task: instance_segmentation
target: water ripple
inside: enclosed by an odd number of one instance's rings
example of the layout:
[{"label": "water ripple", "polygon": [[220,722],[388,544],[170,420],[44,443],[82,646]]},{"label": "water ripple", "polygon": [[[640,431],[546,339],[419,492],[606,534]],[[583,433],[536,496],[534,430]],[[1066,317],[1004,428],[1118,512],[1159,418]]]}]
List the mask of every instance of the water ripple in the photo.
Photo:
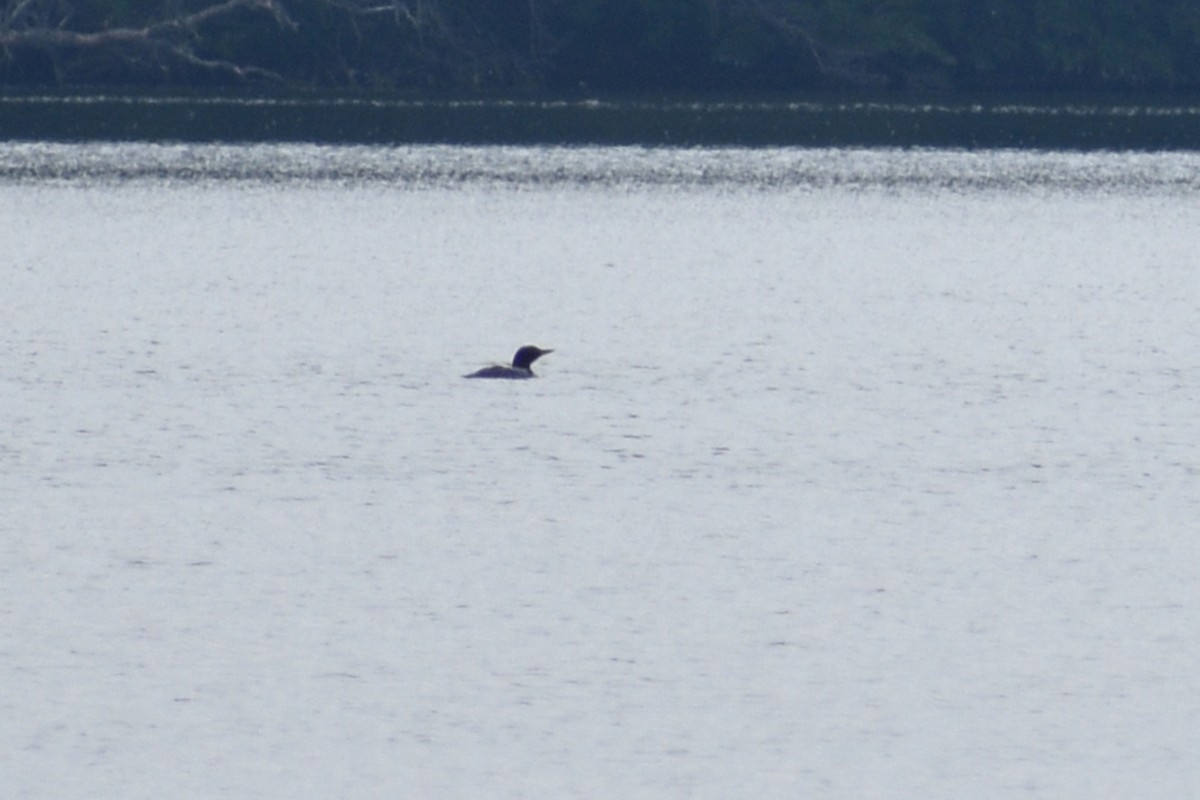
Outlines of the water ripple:
[{"label": "water ripple", "polygon": [[147,181],[187,184],[218,182],[397,187],[415,189],[470,187],[537,189],[560,187],[712,189],[773,191],[841,188],[853,190],[1055,191],[1118,193],[1194,192],[1200,189],[1200,154],[1036,152],[1011,150],[967,151],[875,149],[573,147],[343,146],[304,144],[170,144],[100,143],[78,144],[31,142],[12,144],[0,152],[0,183],[105,185]]}]

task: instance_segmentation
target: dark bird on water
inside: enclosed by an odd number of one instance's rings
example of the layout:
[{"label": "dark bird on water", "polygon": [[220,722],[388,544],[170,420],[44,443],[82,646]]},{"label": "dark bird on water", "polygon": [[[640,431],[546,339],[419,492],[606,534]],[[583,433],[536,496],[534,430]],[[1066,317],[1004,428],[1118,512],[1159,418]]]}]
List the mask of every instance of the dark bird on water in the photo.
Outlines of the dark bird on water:
[{"label": "dark bird on water", "polygon": [[497,365],[489,366],[464,376],[468,378],[483,378],[524,379],[536,377],[531,368],[534,361],[547,354],[555,352],[551,349],[543,349],[530,345],[519,347],[513,358],[511,366]]}]

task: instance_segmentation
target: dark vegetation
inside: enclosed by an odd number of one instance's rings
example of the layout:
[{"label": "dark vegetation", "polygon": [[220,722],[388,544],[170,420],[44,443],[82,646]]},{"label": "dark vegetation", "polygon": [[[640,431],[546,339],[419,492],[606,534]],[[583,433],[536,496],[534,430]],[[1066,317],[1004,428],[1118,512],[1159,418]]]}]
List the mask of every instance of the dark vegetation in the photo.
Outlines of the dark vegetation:
[{"label": "dark vegetation", "polygon": [[0,0],[0,86],[274,87],[289,90],[350,89],[476,92],[732,92],[846,89],[1193,92],[1200,88],[1200,0],[675,0]]}]

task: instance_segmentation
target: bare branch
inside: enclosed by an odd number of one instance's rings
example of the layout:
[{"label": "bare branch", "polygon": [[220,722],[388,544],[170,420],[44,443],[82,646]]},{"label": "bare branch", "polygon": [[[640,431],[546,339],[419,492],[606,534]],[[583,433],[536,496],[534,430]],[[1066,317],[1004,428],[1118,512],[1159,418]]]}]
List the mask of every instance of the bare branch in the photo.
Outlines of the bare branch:
[{"label": "bare branch", "polygon": [[20,0],[12,6],[10,11],[4,15],[2,27],[6,29],[22,16],[25,12],[36,0]]},{"label": "bare branch", "polygon": [[139,28],[125,27],[94,31],[76,31],[66,27],[67,18],[56,23],[26,23],[18,28],[21,16],[31,9],[37,0],[20,0],[0,22],[0,48],[37,47],[53,50],[72,49],[92,49],[116,46],[132,47],[143,51],[170,55],[181,62],[210,70],[225,72],[240,78],[263,77],[279,81],[283,78],[270,71],[217,59],[209,59],[198,56],[187,46],[178,41],[180,34],[193,35],[196,28],[213,19],[244,9],[268,13],[281,28],[294,29],[298,27],[277,0],[226,0],[185,15],[151,23]]},{"label": "bare branch", "polygon": [[191,50],[180,47],[169,47],[170,54],[182,61],[209,70],[229,73],[243,80],[253,77],[265,79],[281,83],[285,82],[284,78],[275,72],[252,66],[240,65],[224,60],[206,59],[196,56]]},{"label": "bare branch", "polygon": [[865,49],[833,45],[814,34],[812,28],[796,18],[792,4],[775,2],[768,0],[739,0],[731,5],[740,8],[786,38],[802,42],[820,73],[825,75],[863,84],[876,83],[880,80],[876,72],[875,58]]},{"label": "bare branch", "polygon": [[351,14],[362,15],[389,14],[412,17],[406,5],[394,0],[389,3],[365,5],[345,0],[327,0],[328,5]]},{"label": "bare branch", "polygon": [[[119,43],[135,43],[146,42],[162,35],[181,30],[192,29],[208,20],[242,8],[265,11],[271,14],[279,25],[295,29],[296,24],[275,0],[226,0],[216,5],[210,6],[188,15],[151,24],[141,28],[116,28],[91,32],[72,31],[60,26],[52,28],[44,27],[34,27],[14,30],[11,26],[12,17],[8,20],[8,24],[0,33],[0,46],[40,45],[90,47]],[[24,0],[17,12],[21,11],[34,0]]]}]

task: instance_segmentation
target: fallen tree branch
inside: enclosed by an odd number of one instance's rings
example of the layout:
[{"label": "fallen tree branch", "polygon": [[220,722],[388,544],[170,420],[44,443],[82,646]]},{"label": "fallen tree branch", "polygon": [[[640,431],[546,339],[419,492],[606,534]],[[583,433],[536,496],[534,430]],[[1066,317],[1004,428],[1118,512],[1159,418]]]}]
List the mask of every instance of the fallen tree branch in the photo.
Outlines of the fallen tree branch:
[{"label": "fallen tree branch", "polygon": [[741,10],[779,34],[785,39],[802,43],[820,74],[859,85],[877,85],[885,80],[877,54],[861,47],[837,46],[825,40],[814,32],[810,25],[798,19],[791,4],[761,0],[736,0],[731,6]]},{"label": "fallen tree branch", "polygon": [[6,17],[0,30],[0,49],[39,48],[50,50],[91,49],[121,46],[167,55],[185,63],[206,69],[225,72],[244,78],[252,76],[281,80],[280,76],[264,69],[198,56],[186,42],[196,38],[196,28],[211,20],[243,9],[268,13],[280,27],[292,30],[298,27],[277,0],[226,0],[191,13],[138,27],[123,27],[94,31],[70,30],[61,24],[53,26],[43,24],[20,28],[14,26],[29,9],[33,0],[21,0]]}]

